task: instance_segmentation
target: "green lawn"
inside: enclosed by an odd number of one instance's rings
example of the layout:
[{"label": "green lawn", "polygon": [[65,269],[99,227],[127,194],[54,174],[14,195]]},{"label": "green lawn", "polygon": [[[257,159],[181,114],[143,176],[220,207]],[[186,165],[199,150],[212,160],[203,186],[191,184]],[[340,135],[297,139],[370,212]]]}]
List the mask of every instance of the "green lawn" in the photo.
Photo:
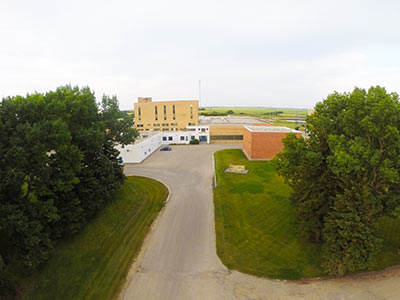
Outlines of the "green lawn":
[{"label": "green lawn", "polygon": [[116,198],[110,203],[77,235],[60,243],[47,263],[28,278],[23,279],[24,299],[74,300],[81,299],[114,299],[118,294],[133,260],[140,250],[143,241],[154,219],[162,208],[168,194],[167,188],[162,184],[154,180],[142,177],[128,177],[125,183],[117,193]]},{"label": "green lawn", "polygon": [[[276,173],[270,162],[262,161],[248,161],[240,150],[223,150],[215,153],[215,161],[217,180],[217,186],[214,190],[214,196],[217,242],[217,251],[221,260],[228,268],[258,276],[283,279],[297,279],[324,275],[320,267],[320,246],[312,243],[300,236],[294,221],[294,212],[289,201],[290,189]],[[383,218],[379,229],[384,239],[384,247],[378,257],[376,269],[382,269],[391,265],[400,264],[400,257],[397,253],[397,248],[400,244],[400,221],[387,218]],[[249,170],[248,175],[223,173],[230,164],[236,164],[245,165]]]}]

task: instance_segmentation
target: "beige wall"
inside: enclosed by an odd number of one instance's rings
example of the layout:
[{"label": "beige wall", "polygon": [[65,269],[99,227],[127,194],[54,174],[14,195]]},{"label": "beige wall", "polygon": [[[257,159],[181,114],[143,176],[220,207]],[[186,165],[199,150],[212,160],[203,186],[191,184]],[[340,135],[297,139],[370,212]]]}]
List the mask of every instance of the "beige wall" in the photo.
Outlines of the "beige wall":
[{"label": "beige wall", "polygon": [[[169,101],[151,102],[151,98],[139,98],[139,102],[134,104],[135,126],[139,130],[144,130],[148,129],[153,130],[167,131],[178,130],[185,130],[188,125],[198,125],[198,100],[188,101]],[[157,116],[155,113],[155,107],[157,107]],[[173,113],[173,108],[175,105],[175,113]],[[138,114],[140,109],[140,115]],[[159,124],[159,126],[155,125]]]},{"label": "beige wall", "polygon": [[242,143],[242,140],[231,140],[227,139],[223,140],[219,140],[213,139],[213,136],[239,136],[239,135],[243,136],[244,132],[244,128],[243,125],[210,125],[210,143],[216,144],[227,143]]}]

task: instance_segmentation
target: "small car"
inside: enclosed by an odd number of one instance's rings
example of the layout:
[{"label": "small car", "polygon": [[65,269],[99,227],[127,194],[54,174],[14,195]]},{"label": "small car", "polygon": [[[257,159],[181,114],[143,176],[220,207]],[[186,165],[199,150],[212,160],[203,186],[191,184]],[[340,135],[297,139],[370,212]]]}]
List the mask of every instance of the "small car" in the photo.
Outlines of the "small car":
[{"label": "small car", "polygon": [[164,146],[166,147],[163,147],[159,150],[162,151],[170,151],[173,149],[169,146]]}]

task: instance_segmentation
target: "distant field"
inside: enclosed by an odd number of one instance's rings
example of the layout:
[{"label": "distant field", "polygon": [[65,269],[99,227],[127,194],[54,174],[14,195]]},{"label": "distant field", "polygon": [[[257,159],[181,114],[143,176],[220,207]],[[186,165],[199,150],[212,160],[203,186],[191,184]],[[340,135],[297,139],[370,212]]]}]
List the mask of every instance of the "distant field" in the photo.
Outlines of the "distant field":
[{"label": "distant field", "polygon": [[[215,164],[218,186],[214,190],[214,197],[216,228],[217,252],[221,260],[228,268],[254,275],[282,279],[295,279],[324,276],[321,268],[320,245],[312,243],[301,237],[296,227],[294,212],[289,199],[290,188],[275,171],[270,162],[262,161],[248,161],[240,150],[224,150],[215,153]],[[376,270],[400,264],[400,257],[396,251],[400,244],[400,219],[382,218],[379,229],[384,240],[383,247],[377,258]],[[229,164],[236,164],[245,165],[249,171],[248,175],[224,173]]]},{"label": "distant field", "polygon": [[167,188],[157,181],[142,177],[128,177],[125,183],[117,194],[115,200],[110,203],[88,224],[84,230],[77,235],[60,243],[47,263],[28,278],[23,279],[24,299],[70,300],[74,299],[114,299],[118,294],[133,260],[140,250],[143,241],[154,219],[161,209],[168,194]]},{"label": "distant field", "polygon": [[[205,107],[205,109],[199,111],[200,114],[205,112],[209,114],[213,112],[220,113],[225,113],[230,110],[234,112],[232,115],[238,116],[245,115],[251,116],[268,120],[272,122],[276,126],[286,126],[292,128],[298,127],[302,129],[302,123],[289,122],[286,120],[295,120],[304,121],[307,114],[307,109],[278,108],[252,107]],[[282,112],[281,114],[275,115],[269,113],[274,113],[276,112]]]},{"label": "distant field", "polygon": [[234,113],[234,115],[246,114],[249,115],[263,115],[261,114],[277,111],[281,111],[285,114],[295,115],[296,114],[305,116],[306,114],[307,116],[307,109],[303,109],[281,108],[277,108],[257,107],[205,107],[205,111],[208,112],[214,111],[219,112],[225,112],[231,109]]}]

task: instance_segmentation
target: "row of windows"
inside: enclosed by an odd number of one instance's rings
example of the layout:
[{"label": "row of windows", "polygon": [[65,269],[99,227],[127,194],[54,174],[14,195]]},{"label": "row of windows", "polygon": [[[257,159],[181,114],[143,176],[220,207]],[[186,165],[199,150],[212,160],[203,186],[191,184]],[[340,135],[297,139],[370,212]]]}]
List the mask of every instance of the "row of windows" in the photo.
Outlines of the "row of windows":
[{"label": "row of windows", "polygon": [[[177,126],[179,124],[175,123],[170,123],[172,124],[166,123],[162,123],[162,126],[165,127],[169,126],[169,125],[173,126]],[[158,123],[152,125],[155,127],[160,127],[160,124]],[[137,127],[143,127],[143,125],[139,125],[138,123]]]},{"label": "row of windows", "polygon": [[[168,141],[173,141],[173,136],[167,136],[169,137],[164,136],[162,139],[164,140],[162,141],[167,141],[168,138]],[[188,136],[180,136],[180,141],[186,141],[184,140],[188,141]],[[191,140],[194,140],[195,138],[195,136],[191,136]]]},{"label": "row of windows", "polygon": [[[158,123],[154,123],[153,126],[154,127],[161,127],[162,124],[162,127],[174,126],[178,126],[178,123],[161,123],[163,124]],[[137,124],[136,127],[141,128],[145,127],[144,126],[143,124]],[[188,123],[188,126],[194,125],[194,123]],[[204,132],[206,131],[202,129],[202,132]],[[152,124],[148,124],[149,127]],[[193,131],[195,130],[190,130]]]},{"label": "row of windows", "polygon": [[[164,114],[167,114],[166,104],[165,106],[164,104],[163,109]],[[156,116],[158,113],[158,109],[156,105],[155,107],[155,112]],[[173,114],[175,114],[175,105],[173,105],[172,108]],[[140,108],[139,110],[139,116],[140,114]]]},{"label": "row of windows", "polygon": [[[193,106],[194,105],[190,104],[190,110],[191,118],[193,118]],[[163,107],[163,110],[164,114],[167,114],[167,109],[165,104]],[[158,113],[158,108],[157,106],[153,107],[155,108],[155,115],[159,114]],[[140,118],[141,114],[141,107],[139,107],[138,110],[138,115]],[[173,114],[175,114],[175,104],[174,106],[173,104],[172,109]]]},{"label": "row of windows", "polygon": [[210,138],[212,140],[243,140],[243,135],[211,135]]}]

